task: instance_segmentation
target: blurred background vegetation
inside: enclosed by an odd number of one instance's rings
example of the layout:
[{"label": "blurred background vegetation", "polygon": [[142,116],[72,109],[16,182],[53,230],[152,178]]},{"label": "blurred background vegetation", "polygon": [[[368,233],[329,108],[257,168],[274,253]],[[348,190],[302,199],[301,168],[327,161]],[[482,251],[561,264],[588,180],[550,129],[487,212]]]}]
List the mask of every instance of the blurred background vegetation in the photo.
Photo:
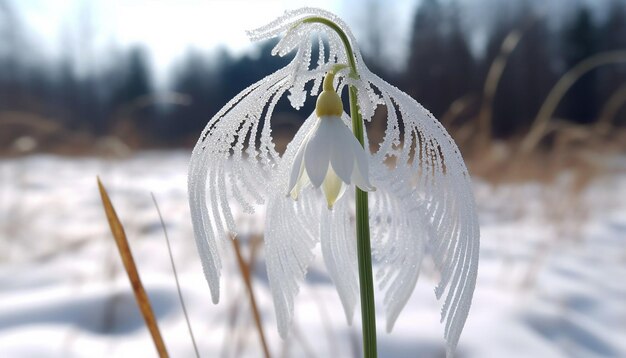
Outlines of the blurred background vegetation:
[{"label": "blurred background vegetation", "polygon": [[[547,6],[541,0],[499,1],[424,0],[400,7],[393,1],[395,11],[412,11],[408,32],[397,40],[383,34],[393,31],[396,23],[387,1],[371,0],[358,7],[358,14],[341,14],[353,26],[368,67],[415,98],[433,113],[452,133],[466,155],[484,157],[486,152],[472,148],[494,148],[491,144],[518,143],[526,137],[527,144],[553,147],[563,141],[592,143],[600,138],[604,148],[610,141],[620,143],[619,130],[626,122],[626,57],[622,51],[626,51],[626,0],[556,1]],[[144,148],[192,146],[208,119],[239,91],[285,64],[288,59],[272,57],[270,51],[274,43],[251,44],[247,50],[235,54],[224,45],[217,46],[208,53],[190,46],[186,52],[174,54],[170,67],[155,69],[150,44],[135,43],[131,46],[110,43],[104,59],[94,44],[99,33],[90,2],[77,2],[76,18],[66,20],[74,26],[60,39],[61,56],[49,56],[40,48],[45,41],[24,20],[33,7],[17,1],[1,1],[0,9],[0,154],[13,155],[36,151],[69,154],[123,152]],[[285,126],[292,133],[309,111],[313,101],[300,113],[292,111],[285,99],[275,113],[277,133]],[[573,85],[554,101],[548,94],[569,71],[574,74]],[[538,115],[541,107],[552,100],[555,110],[549,116],[549,126],[542,126]],[[390,48],[402,48],[401,60],[390,60]],[[576,66],[595,57],[597,62],[576,71]],[[166,73],[167,81],[157,84],[155,78]],[[164,19],[164,27],[177,25]],[[527,139],[535,125],[535,138]]]}]

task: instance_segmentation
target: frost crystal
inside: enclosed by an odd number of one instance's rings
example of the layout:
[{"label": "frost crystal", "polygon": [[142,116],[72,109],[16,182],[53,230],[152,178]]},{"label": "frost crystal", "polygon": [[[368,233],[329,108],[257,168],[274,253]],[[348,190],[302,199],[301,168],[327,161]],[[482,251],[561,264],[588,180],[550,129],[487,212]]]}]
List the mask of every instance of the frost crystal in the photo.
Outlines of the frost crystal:
[{"label": "frost crystal", "polygon": [[[266,263],[281,336],[286,337],[293,315],[294,299],[313,257],[312,250],[320,240],[325,263],[338,292],[350,323],[358,297],[358,284],[355,234],[351,223],[353,194],[348,193],[338,201],[333,211],[328,211],[320,194],[311,190],[295,202],[286,196],[291,164],[300,145],[316,119],[314,113],[305,121],[281,157],[275,150],[271,134],[271,117],[277,101],[286,94],[294,108],[300,108],[309,96],[317,96],[325,73],[338,63],[348,63],[348,56],[337,34],[326,26],[315,23],[300,23],[307,18],[322,17],[333,21],[347,34],[355,52],[360,79],[347,78],[344,72],[337,75],[336,84],[340,94],[345,85],[357,86],[358,102],[364,120],[371,121],[376,108],[387,109],[386,130],[380,146],[370,157],[370,178],[378,190],[371,194],[370,221],[378,287],[382,292],[387,318],[387,330],[390,331],[412,292],[418,278],[421,261],[425,255],[431,256],[442,276],[435,290],[437,298],[444,298],[441,319],[445,326],[448,355],[454,351],[469,311],[477,274],[479,231],[469,175],[456,145],[440,123],[415,100],[369,71],[363,62],[354,38],[342,20],[323,10],[304,8],[286,14],[265,26],[247,33],[254,41],[285,34],[271,53],[282,56],[296,50],[295,57],[287,66],[245,89],[210,120],[194,149],[189,169],[189,194],[195,237],[214,302],[219,301],[220,249],[226,242],[228,232],[236,233],[233,209],[253,214],[255,206],[266,205],[265,240]],[[319,46],[318,62],[312,63],[311,56],[314,44]],[[312,81],[313,85],[308,97],[304,86]],[[348,125],[351,121],[345,114],[343,119]]]}]

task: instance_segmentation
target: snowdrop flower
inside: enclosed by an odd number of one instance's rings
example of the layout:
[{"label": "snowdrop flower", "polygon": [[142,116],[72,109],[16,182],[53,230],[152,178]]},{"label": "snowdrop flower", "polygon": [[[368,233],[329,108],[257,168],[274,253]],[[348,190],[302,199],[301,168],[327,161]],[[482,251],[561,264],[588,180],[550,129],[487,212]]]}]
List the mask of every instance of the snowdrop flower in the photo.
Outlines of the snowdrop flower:
[{"label": "snowdrop flower", "polygon": [[[375,278],[387,319],[386,331],[391,331],[416,284],[422,259],[428,256],[440,273],[434,295],[443,301],[441,314],[449,356],[454,350],[467,317],[475,285],[478,261],[479,231],[469,174],[454,142],[438,121],[415,100],[368,70],[357,48],[355,39],[343,21],[327,11],[306,8],[290,12],[265,26],[248,33],[254,41],[284,35],[271,53],[281,56],[296,51],[292,61],[286,66],[245,89],[228,103],[208,122],[193,151],[189,169],[188,189],[195,238],[214,303],[219,301],[219,284],[222,265],[221,251],[227,249],[229,233],[236,234],[235,216],[265,213],[264,241],[266,266],[280,335],[284,338],[288,333],[294,312],[294,301],[313,256],[313,249],[319,242],[328,273],[336,287],[348,321],[352,320],[359,293],[356,232],[353,226],[355,191],[344,189],[348,184],[376,192],[369,194],[369,222]],[[276,150],[272,135],[272,115],[277,102],[286,95],[293,107],[299,109],[309,96],[318,96],[325,75],[334,71],[336,75],[326,83],[339,95],[348,92],[357,102],[351,104],[350,113],[358,111],[365,122],[383,121],[384,136],[371,147],[366,131],[359,140],[365,148],[357,150],[352,139],[348,140],[348,126],[354,119],[341,110],[311,114],[303,123],[281,156]],[[335,71],[347,63],[359,76],[346,69]]]},{"label": "snowdrop flower", "polygon": [[363,148],[351,131],[342,121],[343,106],[340,98],[334,90],[332,86],[334,75],[331,71],[324,80],[324,89],[320,94],[317,101],[315,113],[318,118],[313,128],[307,133],[296,154],[290,175],[289,188],[291,197],[296,200],[301,189],[310,182],[315,188],[322,186],[329,210],[335,203],[345,192],[346,186],[352,183],[364,191],[373,191],[374,189],[369,180],[368,159]]}]

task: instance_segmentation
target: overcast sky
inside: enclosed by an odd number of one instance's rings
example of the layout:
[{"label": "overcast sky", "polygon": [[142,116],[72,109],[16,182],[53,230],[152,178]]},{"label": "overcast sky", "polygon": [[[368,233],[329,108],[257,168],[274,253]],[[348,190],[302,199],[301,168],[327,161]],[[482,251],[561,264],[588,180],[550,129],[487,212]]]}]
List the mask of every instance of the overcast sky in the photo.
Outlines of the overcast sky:
[{"label": "overcast sky", "polygon": [[[358,6],[366,1],[350,0],[341,1],[323,0],[314,1],[294,0],[116,0],[99,1],[77,0],[56,1],[52,0],[12,1],[20,18],[29,31],[29,38],[36,43],[37,50],[58,59],[68,48],[62,44],[71,43],[81,48],[75,50],[80,63],[81,52],[88,51],[97,59],[113,48],[142,45],[150,52],[152,64],[158,72],[164,72],[191,48],[209,53],[219,45],[236,55],[250,50],[252,46],[244,31],[260,26],[279,16],[286,10],[307,6],[314,6],[329,10],[341,16],[352,28],[358,38],[367,23],[365,10]],[[393,26],[389,28],[389,36],[401,38],[389,50],[399,57],[396,65],[402,62],[407,39],[401,36],[407,33],[415,5],[414,1],[385,1],[385,15],[393,20]]]},{"label": "overcast sky", "polygon": [[[368,23],[366,7],[367,0],[119,0],[12,0],[11,4],[28,32],[29,41],[35,46],[34,50],[45,57],[58,58],[62,55],[67,56],[68,44],[73,47],[71,55],[82,70],[88,71],[90,67],[106,64],[107,52],[140,44],[149,52],[157,81],[165,82],[167,70],[187,53],[190,48],[211,54],[216,47],[226,48],[236,56],[253,48],[244,31],[260,26],[281,15],[284,11],[304,6],[313,6],[327,9],[341,16],[351,27],[357,39],[364,39]],[[420,0],[377,0],[381,7],[376,15],[384,24],[386,44],[382,47],[391,66],[399,67],[404,63],[410,27],[415,9]],[[485,33],[489,17],[498,16],[490,11],[494,2],[507,0],[441,0],[441,2],[456,1],[463,5],[464,17],[472,34],[472,46],[476,49]],[[556,21],[570,8],[576,3],[601,4],[609,0],[533,0],[537,7]]]}]

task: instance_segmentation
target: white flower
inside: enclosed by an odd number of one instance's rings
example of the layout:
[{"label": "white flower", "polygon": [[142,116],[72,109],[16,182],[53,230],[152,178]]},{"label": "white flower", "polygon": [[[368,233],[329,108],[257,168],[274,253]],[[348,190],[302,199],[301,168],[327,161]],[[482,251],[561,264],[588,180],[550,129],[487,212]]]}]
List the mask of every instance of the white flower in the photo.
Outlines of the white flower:
[{"label": "white flower", "polygon": [[[317,120],[300,145],[296,154],[291,171],[289,183],[289,194],[296,201],[302,188],[310,183],[316,188],[322,187],[329,210],[335,203],[344,193],[347,185],[353,183],[363,191],[374,191],[369,179],[368,159],[364,149],[348,127],[343,122],[340,116],[343,111],[340,98],[331,88],[323,91],[318,98],[316,109]],[[330,80],[325,80],[325,85],[332,82],[334,75],[328,74]]]},{"label": "white flower", "polygon": [[298,149],[290,175],[289,190],[293,200],[297,198],[302,187],[310,183],[316,188],[321,186],[330,209],[345,191],[345,184],[353,184],[365,191],[373,191],[374,187],[370,185],[366,152],[348,128],[338,116],[319,117],[316,123]]},{"label": "white flower", "polygon": [[[325,11],[307,8],[294,11],[249,34],[255,41],[285,34],[272,52],[282,56],[296,49],[294,59],[286,66],[242,91],[210,120],[194,148],[189,169],[189,198],[196,242],[214,302],[219,301],[219,280],[222,264],[220,251],[228,247],[228,233],[237,233],[235,215],[253,214],[257,207],[264,206],[265,218],[264,238],[266,266],[280,334],[285,337],[292,321],[295,297],[313,258],[313,250],[319,241],[328,272],[336,286],[347,320],[351,321],[359,294],[355,238],[351,200],[355,191],[346,189],[343,199],[338,200],[348,184],[376,192],[369,195],[369,216],[375,274],[387,317],[387,331],[391,329],[414,289],[423,256],[430,256],[441,276],[435,291],[437,298],[443,298],[442,318],[449,352],[454,350],[467,317],[475,285],[478,260],[479,231],[469,175],[456,145],[438,121],[416,101],[369,71],[356,47],[356,41],[343,21]],[[351,119],[342,111],[309,115],[281,156],[276,150],[272,136],[272,114],[276,104],[286,93],[294,109],[299,109],[307,98],[306,84],[311,96],[317,96],[324,76],[338,64],[347,64],[355,55],[358,79],[339,72],[331,86],[340,95],[348,85],[357,89],[358,107],[364,121],[371,121],[376,108],[385,109],[385,134],[372,154],[366,132],[363,149],[357,149],[347,125]],[[313,17],[328,19],[342,29],[355,54],[346,54],[340,37],[328,26],[308,21]],[[319,49],[317,64],[310,62],[314,43]],[[326,198],[316,189],[321,186]],[[295,202],[287,193],[299,198]]]}]

